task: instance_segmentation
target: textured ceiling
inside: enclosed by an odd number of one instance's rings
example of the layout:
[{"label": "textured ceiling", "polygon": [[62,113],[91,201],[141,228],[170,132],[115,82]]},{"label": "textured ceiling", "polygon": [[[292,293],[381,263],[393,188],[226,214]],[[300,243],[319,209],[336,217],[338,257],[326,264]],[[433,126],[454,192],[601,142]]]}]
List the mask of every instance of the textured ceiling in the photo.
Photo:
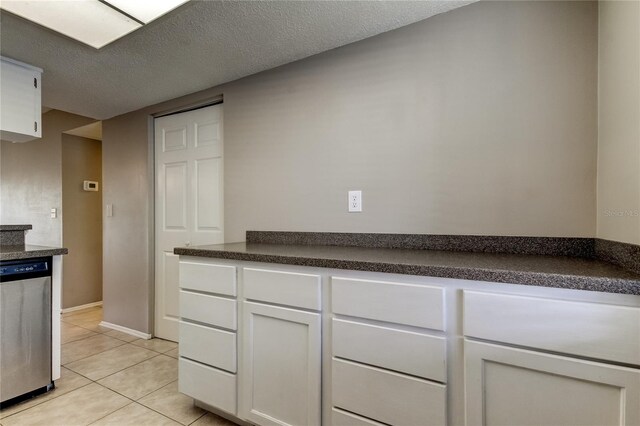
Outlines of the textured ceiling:
[{"label": "textured ceiling", "polygon": [[256,73],[409,24],[476,1],[219,1],[193,0],[133,33],[101,49],[96,50],[6,12],[0,14],[1,55],[43,68],[43,106],[100,119],[104,119]]}]

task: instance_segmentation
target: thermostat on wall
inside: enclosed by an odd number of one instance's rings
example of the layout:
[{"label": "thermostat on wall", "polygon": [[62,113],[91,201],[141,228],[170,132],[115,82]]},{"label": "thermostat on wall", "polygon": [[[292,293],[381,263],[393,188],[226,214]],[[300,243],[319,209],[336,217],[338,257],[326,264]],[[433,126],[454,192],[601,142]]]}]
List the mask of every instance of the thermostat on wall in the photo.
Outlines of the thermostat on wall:
[{"label": "thermostat on wall", "polygon": [[98,191],[98,182],[94,181],[89,181],[85,180],[83,183],[83,189],[86,191]]}]

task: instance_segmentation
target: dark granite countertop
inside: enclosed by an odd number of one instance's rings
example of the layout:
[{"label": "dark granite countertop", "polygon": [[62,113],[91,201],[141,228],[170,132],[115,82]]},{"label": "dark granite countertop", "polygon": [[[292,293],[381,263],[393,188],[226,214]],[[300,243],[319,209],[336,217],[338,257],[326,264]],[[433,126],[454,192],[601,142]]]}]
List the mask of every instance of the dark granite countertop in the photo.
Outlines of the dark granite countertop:
[{"label": "dark granite countertop", "polygon": [[20,224],[14,224],[10,225],[0,225],[0,231],[23,231],[30,230],[32,229],[32,225]]},{"label": "dark granite countertop", "polygon": [[298,245],[251,243],[231,243],[227,244],[175,248],[173,253],[181,255],[317,267],[462,279],[604,292],[640,295],[640,275],[605,261],[591,258],[560,256],[429,250],[315,245]]},{"label": "dark granite countertop", "polygon": [[63,255],[68,254],[68,248],[63,248],[33,245],[0,245],[0,261],[5,260],[14,260],[48,256]]}]

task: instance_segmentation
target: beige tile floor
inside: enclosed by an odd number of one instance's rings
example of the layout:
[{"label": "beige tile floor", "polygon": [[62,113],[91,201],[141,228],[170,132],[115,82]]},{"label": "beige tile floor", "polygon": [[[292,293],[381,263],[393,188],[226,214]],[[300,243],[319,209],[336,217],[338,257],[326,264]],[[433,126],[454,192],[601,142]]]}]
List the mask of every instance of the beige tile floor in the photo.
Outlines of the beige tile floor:
[{"label": "beige tile floor", "polygon": [[112,425],[164,425],[231,426],[230,422],[195,406],[192,399],[178,392],[177,343],[159,339],[145,340],[99,326],[102,316],[102,308],[92,308],[63,315],[61,324],[62,344],[61,359],[62,363],[61,378],[57,380],[55,390],[0,411],[0,426],[46,425],[51,426]]}]

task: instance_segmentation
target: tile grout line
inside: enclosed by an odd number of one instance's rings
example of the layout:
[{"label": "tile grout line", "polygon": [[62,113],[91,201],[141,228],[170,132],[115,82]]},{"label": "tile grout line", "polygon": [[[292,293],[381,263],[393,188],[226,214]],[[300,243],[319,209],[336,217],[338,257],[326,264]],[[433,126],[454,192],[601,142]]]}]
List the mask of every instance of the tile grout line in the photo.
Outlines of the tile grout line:
[{"label": "tile grout line", "polygon": [[[71,368],[64,366],[68,369],[81,376],[106,388],[111,390],[111,389],[97,382],[99,381],[121,372],[125,370],[157,357],[162,354],[156,354],[150,357],[129,366],[123,368],[115,372],[109,374],[96,380],[90,378],[86,376],[81,373],[71,369]],[[124,346],[124,345],[116,347],[118,348]],[[95,355],[99,355],[105,352],[101,352],[101,353]],[[85,359],[87,358],[82,358]]]},{"label": "tile grout line", "polygon": [[[61,366],[67,370],[89,381],[89,382],[74,389],[64,393],[39,402],[34,405],[4,417],[9,418],[32,409],[41,405],[88,386],[94,384],[123,397],[130,402],[121,407],[116,409],[93,421],[88,424],[93,424],[126,407],[133,403],[145,408],[181,425],[190,425],[196,422],[207,414],[206,410],[192,421],[187,424],[183,423],[144,404],[139,401],[152,394],[174,383],[177,379],[173,380],[166,384],[162,385],[158,388],[141,396],[137,399],[132,398],[106,386],[98,382],[109,377],[148,361],[163,355],[170,359],[176,359],[167,354],[177,348],[177,346],[169,349],[162,352],[158,350],[135,344],[133,342],[140,339],[126,341],[114,336],[105,336],[122,342],[122,344],[115,346],[85,357],[77,359]],[[69,364],[102,354],[114,349],[121,348],[126,345],[130,345],[138,348],[147,350],[154,353],[154,355],[98,379],[94,380],[68,367]],[[95,331],[87,327],[69,322],[61,318],[61,321],[68,325],[84,329],[95,334],[64,343],[64,345],[89,339],[99,335],[107,335],[111,330],[105,332]]]},{"label": "tile grout line", "polygon": [[[172,348],[164,352],[160,352],[143,346],[137,345],[132,342],[127,342],[116,338],[110,337],[124,343],[120,345],[114,346],[94,354],[71,361],[65,364],[61,364],[61,366],[66,368],[77,373],[76,371],[69,368],[68,365],[78,361],[84,360],[91,357],[99,355],[103,353],[114,349],[119,348],[128,344],[142,349],[148,350],[157,354],[147,359],[155,358],[158,355],[165,355],[171,358],[174,358],[166,354],[176,348]],[[91,338],[96,336],[90,336],[83,339],[77,340],[79,341]]]},{"label": "tile grout line", "polygon": [[[123,346],[127,343],[117,339],[115,339],[122,343],[122,344],[111,347],[103,351],[80,358],[70,361],[65,364],[61,364],[61,366],[67,368],[66,366],[72,363],[86,359],[93,356],[101,354],[109,350],[117,348]],[[78,342],[86,339],[82,339],[80,340],[74,342]],[[87,338],[88,339],[96,336],[92,336]]]},{"label": "tile grout line", "polygon": [[161,415],[166,418],[170,420],[179,424],[184,425],[184,424],[155,410],[140,403],[134,400],[130,400],[132,401],[128,404],[100,418],[86,426],[89,426],[95,423],[116,412],[127,407],[132,404],[136,404],[141,406],[142,407]]},{"label": "tile grout line", "polygon": [[[179,424],[184,425],[185,424],[175,419],[170,417],[138,401],[148,396],[173,383],[176,379],[166,384],[159,387],[159,388],[152,391],[142,396],[137,399],[132,399],[131,397],[127,396],[96,381],[92,382],[106,389],[124,397],[130,400],[130,401],[150,410],[162,415],[167,418]],[[206,414],[206,412],[193,421],[195,422],[201,417]],[[124,371],[124,369],[119,371]],[[120,409],[124,408],[122,406]],[[108,415],[114,412],[107,414]],[[126,406],[131,404],[127,404]],[[95,420],[97,421],[101,419]]]},{"label": "tile grout line", "polygon": [[[188,426],[192,425],[196,422],[202,418],[207,415],[208,411],[207,411],[203,409],[204,413],[200,416],[187,425]],[[194,405],[195,407],[195,402]],[[199,406],[198,408],[200,408]]]},{"label": "tile grout line", "polygon": [[[54,396],[46,400],[39,402],[34,405],[24,409],[16,412],[10,415],[3,418],[4,419],[6,419],[25,412],[32,409],[37,407],[47,402],[52,401],[58,398],[66,395],[77,390],[81,389],[94,383],[95,382],[91,381],[90,382],[80,386],[77,388],[70,391],[57,396]],[[36,398],[38,397],[33,397]]]},{"label": "tile grout line", "polygon": [[[206,412],[201,415],[198,417],[192,422],[187,424],[183,423],[180,421],[169,416],[158,411],[153,408],[139,402],[139,400],[134,402],[150,410],[162,415],[167,418],[168,418],[173,421],[182,425],[187,426],[191,424],[199,419],[206,414]],[[169,384],[162,387],[159,390],[167,386],[172,383],[169,383]]]}]

